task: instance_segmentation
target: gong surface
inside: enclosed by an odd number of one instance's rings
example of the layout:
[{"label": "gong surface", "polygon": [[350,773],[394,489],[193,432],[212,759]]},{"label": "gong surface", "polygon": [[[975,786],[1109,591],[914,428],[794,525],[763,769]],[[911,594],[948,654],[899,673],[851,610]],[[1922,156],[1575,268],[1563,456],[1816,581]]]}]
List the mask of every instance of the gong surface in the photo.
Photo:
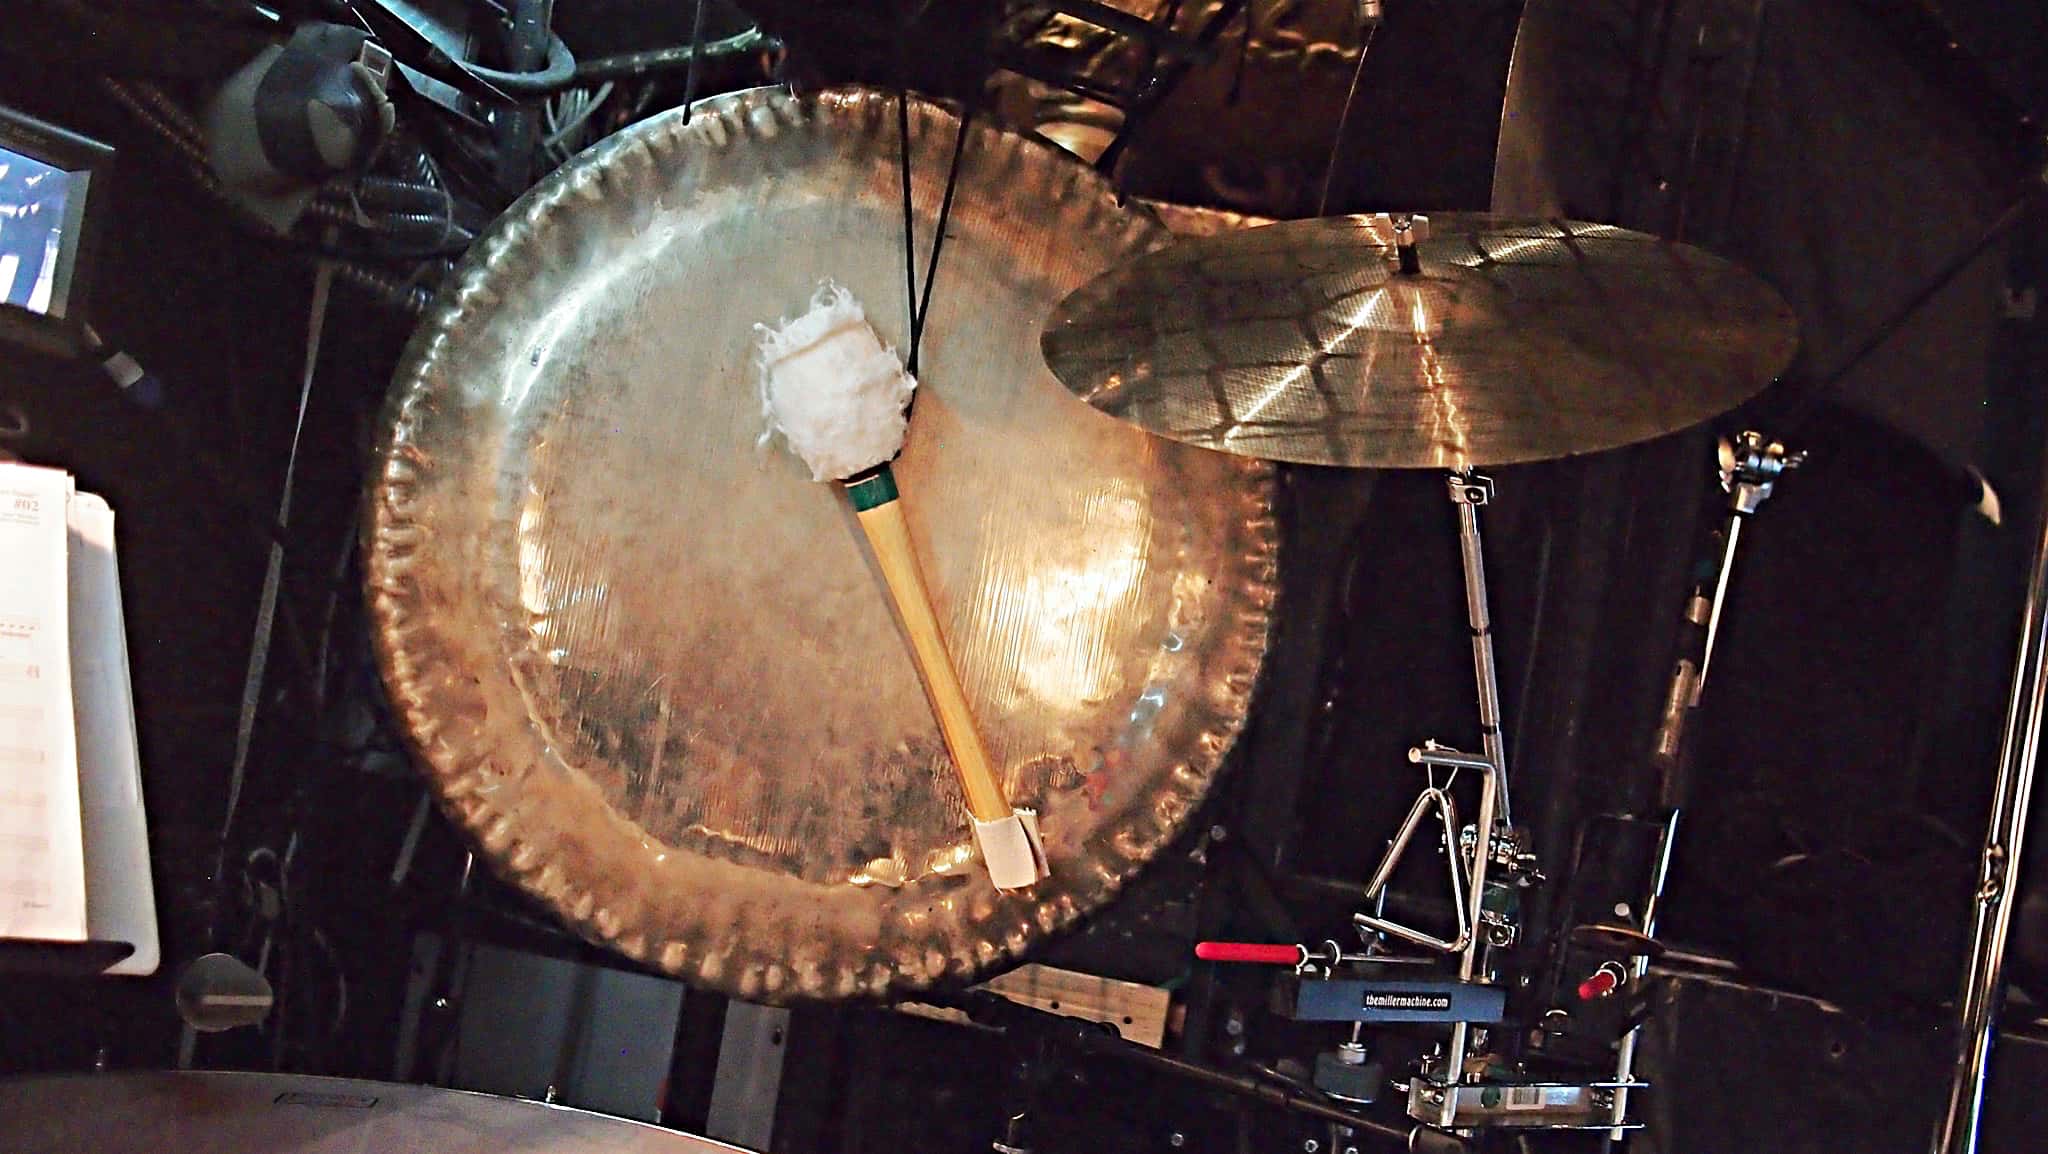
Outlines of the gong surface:
[{"label": "gong surface", "polygon": [[1618,447],[1689,427],[1735,407],[1766,386],[1794,354],[1797,329],[1789,309],[1769,286],[1737,266],[1696,248],[1606,225],[1468,214],[1431,216],[1416,276],[1398,273],[1391,226],[1382,218],[1363,216],[1298,220],[1186,239],[1106,273],[1062,302],[1043,336],[1045,358],[1067,387],[1105,411],[1176,441],[1272,460],[1357,467],[1463,467],[1528,462]]},{"label": "gong surface", "polygon": [[[683,978],[759,1001],[872,994],[973,975],[1096,907],[1179,829],[1240,729],[1265,647],[1275,556],[1270,467],[1153,438],[1077,402],[1044,369],[1037,335],[1056,301],[1107,267],[1165,238],[1090,171],[1042,145],[982,127],[969,134],[923,344],[908,443],[895,468],[910,526],[962,679],[1012,801],[1039,809],[1053,876],[1025,896],[998,895],[976,859],[956,779],[880,582],[837,487],[817,484],[780,444],[764,446],[752,327],[798,311],[827,276],[854,290],[883,339],[902,347],[907,324],[895,99],[877,93],[754,90],[640,123],[571,162],[527,196],[477,245],[408,349],[386,417],[366,536],[370,604],[381,666],[402,719],[448,810],[504,873],[594,940]],[[958,123],[936,106],[911,102],[911,146],[921,275]]]}]

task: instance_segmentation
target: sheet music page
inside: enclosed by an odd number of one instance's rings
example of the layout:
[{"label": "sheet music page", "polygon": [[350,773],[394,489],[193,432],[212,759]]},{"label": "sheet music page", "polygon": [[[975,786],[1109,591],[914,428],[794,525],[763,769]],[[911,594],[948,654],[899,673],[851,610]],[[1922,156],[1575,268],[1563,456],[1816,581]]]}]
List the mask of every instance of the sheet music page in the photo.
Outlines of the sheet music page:
[{"label": "sheet music page", "polygon": [[128,942],[136,951],[104,972],[107,976],[154,974],[161,958],[144,801],[136,737],[115,540],[115,515],[103,499],[83,491],[72,494],[69,514],[70,652],[83,825],[88,931],[92,940]]},{"label": "sheet music page", "polygon": [[65,472],[0,462],[0,937],[79,941],[86,937],[81,811],[69,659],[67,520],[73,481]]}]

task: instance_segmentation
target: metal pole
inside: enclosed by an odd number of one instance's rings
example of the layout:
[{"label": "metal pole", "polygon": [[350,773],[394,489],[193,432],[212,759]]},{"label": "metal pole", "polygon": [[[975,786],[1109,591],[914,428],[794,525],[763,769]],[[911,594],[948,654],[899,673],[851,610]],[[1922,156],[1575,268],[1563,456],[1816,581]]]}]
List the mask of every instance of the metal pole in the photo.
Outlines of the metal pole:
[{"label": "metal pole", "polygon": [[[1656,931],[1656,921],[1675,843],[1679,816],[1674,810],[1667,818],[1663,836],[1660,843],[1648,897],[1644,905],[1641,922],[1643,935],[1653,937]],[[1615,1081],[1624,1085],[1633,1081],[1636,1050],[1644,1027],[1638,1026],[1624,1037],[1618,1048]],[[1614,1090],[1610,1119],[1616,1128],[1608,1132],[1610,1139],[1617,1142],[1625,1138],[1629,1103],[1629,1091],[1619,1086]],[[1647,976],[1650,962],[1649,957],[1637,957],[1632,964],[1633,980],[1640,984]]]},{"label": "metal pole", "polygon": [[1994,1021],[2003,986],[2003,972],[2012,913],[2011,880],[2017,878],[2048,696],[2044,667],[2048,662],[2048,514],[2039,524],[1995,788],[1975,902],[1975,925],[1970,957],[1958,1000],[1958,1050],[1946,1114],[1931,1147],[1938,1154],[1973,1154],[1978,1148],[1984,1085],[1993,1042]]},{"label": "metal pole", "polygon": [[[1472,982],[1478,970],[1478,960],[1485,945],[1480,923],[1494,822],[1512,823],[1509,814],[1506,754],[1499,706],[1500,702],[1477,509],[1492,497],[1491,481],[1475,474],[1455,472],[1448,477],[1449,493],[1458,514],[1462,565],[1472,642],[1483,750],[1492,770],[1482,775],[1480,798],[1474,821],[1475,834],[1469,887],[1465,895],[1470,935],[1461,952],[1458,979]],[[1463,1066],[1469,1050],[1470,1024],[1462,1021],[1453,1024],[1444,1073],[1446,1086],[1454,1087],[1464,1080]],[[1457,1097],[1455,1091],[1445,1093],[1439,1124],[1449,1128],[1455,1116]]]},{"label": "metal pole", "polygon": [[1478,514],[1478,507],[1491,498],[1491,480],[1472,474],[1453,473],[1450,479],[1459,520],[1461,555],[1472,644],[1483,752],[1495,770],[1500,794],[1500,822],[1513,824],[1508,796],[1508,768],[1491,625]]},{"label": "metal pole", "polygon": [[1712,597],[1703,650],[1697,675],[1692,688],[1691,705],[1696,708],[1700,703],[1718,637],[1730,579],[1733,571],[1745,515],[1740,509],[1730,513],[1727,524],[1724,550]]}]

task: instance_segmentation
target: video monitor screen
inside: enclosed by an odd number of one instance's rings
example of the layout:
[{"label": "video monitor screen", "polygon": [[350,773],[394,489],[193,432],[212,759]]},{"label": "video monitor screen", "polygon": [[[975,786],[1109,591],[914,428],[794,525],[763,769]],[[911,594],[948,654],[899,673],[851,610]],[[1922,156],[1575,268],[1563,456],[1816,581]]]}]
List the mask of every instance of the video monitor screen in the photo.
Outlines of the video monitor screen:
[{"label": "video monitor screen", "polygon": [[17,342],[67,356],[89,344],[86,311],[97,241],[106,228],[108,179],[115,154],[112,147],[0,105],[0,345]]},{"label": "video monitor screen", "polygon": [[74,174],[34,158],[0,147],[0,304],[15,306],[43,316],[63,316],[65,301],[60,291],[59,274],[67,248]]}]

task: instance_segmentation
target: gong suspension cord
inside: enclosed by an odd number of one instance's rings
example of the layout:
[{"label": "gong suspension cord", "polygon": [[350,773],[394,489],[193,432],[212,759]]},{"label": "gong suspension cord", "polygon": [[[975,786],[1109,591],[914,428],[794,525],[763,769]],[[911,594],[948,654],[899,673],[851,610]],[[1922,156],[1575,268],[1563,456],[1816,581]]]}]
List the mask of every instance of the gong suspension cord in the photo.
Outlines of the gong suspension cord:
[{"label": "gong suspension cord", "polygon": [[1365,24],[1356,63],[1349,84],[1338,122],[1334,131],[1322,181],[1316,216],[1327,216],[1334,175],[1368,53],[1379,26],[1374,20]]},{"label": "gong suspension cord", "polygon": [[897,115],[899,134],[899,177],[903,223],[903,244],[909,317],[909,337],[905,360],[906,369],[914,378],[918,371],[921,340],[931,301],[932,289],[943,247],[969,132],[980,102],[978,89],[971,92],[960,112],[921,293],[916,265],[907,56],[907,43],[910,19],[899,21],[896,45],[898,66]]},{"label": "gong suspension cord", "polygon": [[[954,144],[936,223],[936,228],[921,294],[912,327],[907,362],[908,371],[914,375],[917,370],[919,348],[931,302],[932,290],[940,255],[947,233],[947,226],[956,191],[960,167],[972,121],[977,109],[971,101],[961,112],[956,129]],[[906,231],[906,247],[910,246],[911,234]]]},{"label": "gong suspension cord", "polygon": [[[907,77],[899,76],[897,95],[897,116],[899,132],[899,181],[903,230],[903,251],[906,282],[906,305],[910,338],[910,355],[915,356],[918,332],[918,294],[915,257],[910,130]],[[899,29],[899,72],[904,71],[900,64],[905,30]],[[915,377],[916,367],[914,361],[907,358],[907,370]]]},{"label": "gong suspension cord", "polygon": [[683,102],[684,106],[684,123],[688,125],[693,114],[692,107],[695,101],[700,81],[701,62],[704,54],[704,40],[706,24],[706,12],[710,0],[697,0],[693,21],[689,60],[687,64]]}]

